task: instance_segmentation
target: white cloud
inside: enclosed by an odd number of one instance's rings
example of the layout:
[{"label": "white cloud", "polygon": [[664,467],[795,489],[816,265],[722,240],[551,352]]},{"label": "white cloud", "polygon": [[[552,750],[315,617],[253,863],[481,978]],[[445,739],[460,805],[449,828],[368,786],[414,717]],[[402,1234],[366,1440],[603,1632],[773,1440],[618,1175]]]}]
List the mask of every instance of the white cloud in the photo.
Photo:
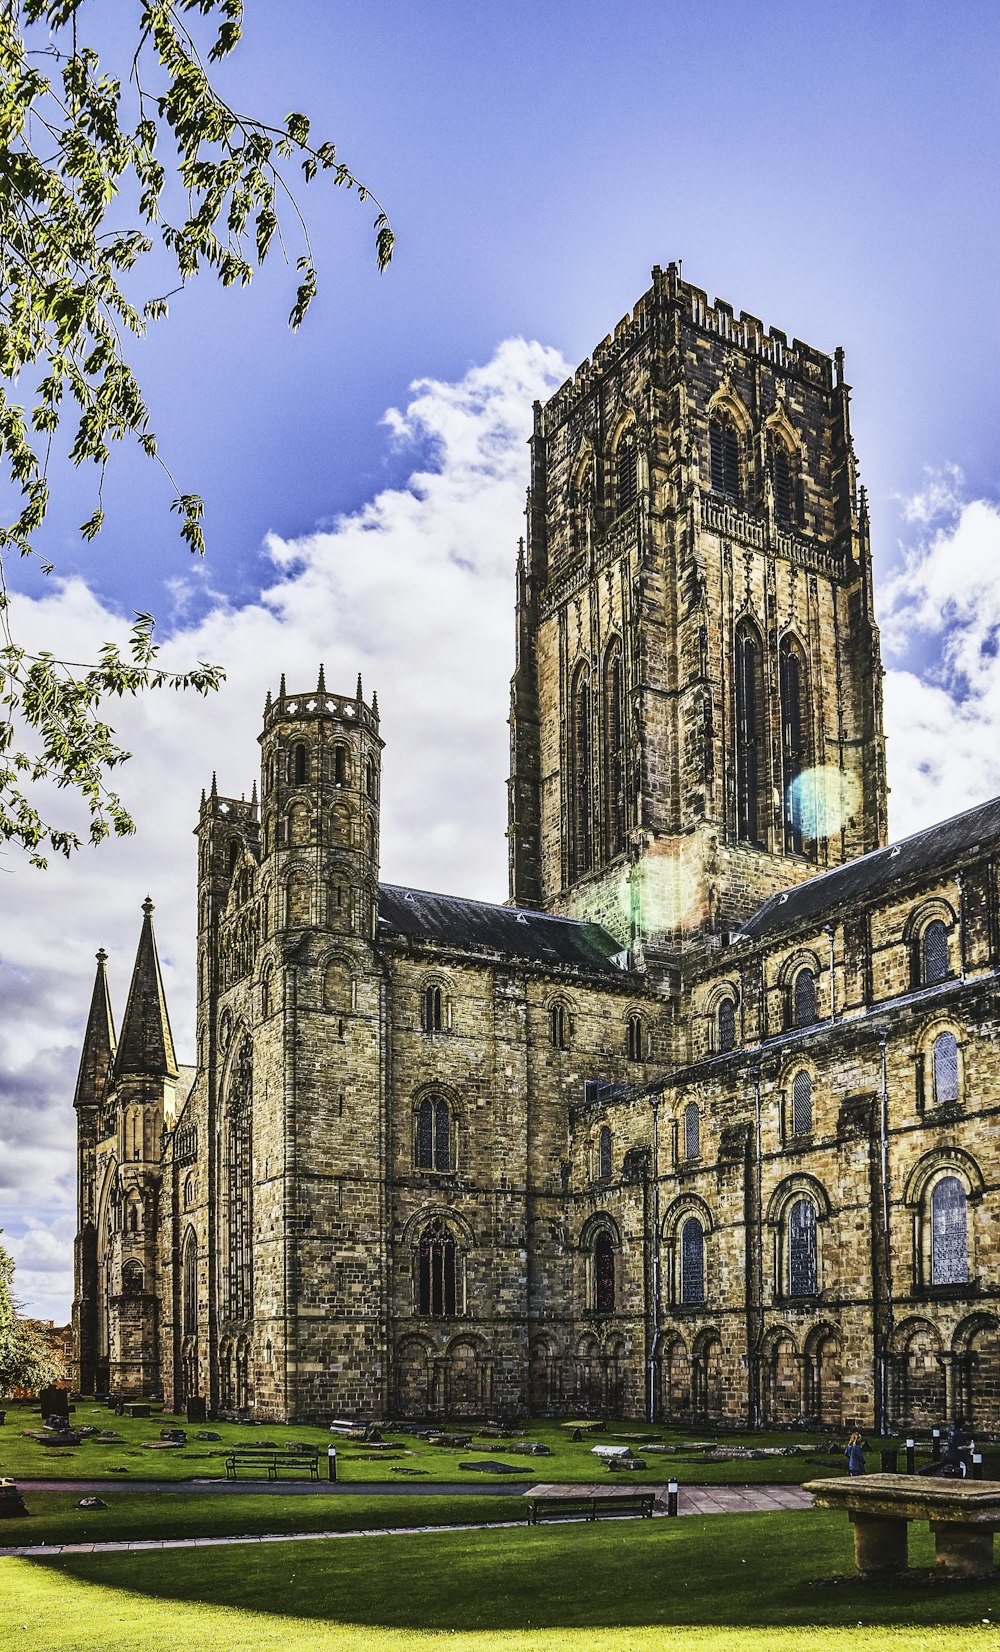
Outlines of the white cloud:
[{"label": "white cloud", "polygon": [[[162,655],[168,665],[209,658],[225,665],[228,682],[209,700],[165,693],[115,708],[116,725],[134,757],[120,774],[139,834],[36,873],[10,859],[0,867],[4,919],[0,944],[0,1217],[18,1258],[18,1290],[37,1314],[65,1319],[71,1291],[74,1179],[72,1093],[98,944],[107,947],[114,1008],[122,1015],[145,893],[151,894],[179,1060],[192,1051],[195,873],[193,838],[200,789],[217,769],[222,793],[247,795],[259,769],[258,735],[265,693],[285,671],[290,688],[313,686],[321,660],[331,689],[353,692],[358,671],[378,694],[385,740],[381,872],[386,879],[501,900],[507,892],[505,851],[508,681],[513,659],[514,566],[522,521],[532,400],[549,395],[569,371],[555,350],[510,339],[456,384],[422,379],[408,405],[385,416],[391,441],[421,455],[406,487],[383,491],[356,513],[335,518],[331,528],[290,542],[273,535],[266,545],[276,576],[256,603],[236,610],[222,597],[205,609],[206,584],[169,590],[178,624]],[[79,581],[70,581],[38,602],[18,601],[14,622],[20,639],[80,659],[128,628]],[[193,593],[201,618],[185,625],[186,604]]]}]

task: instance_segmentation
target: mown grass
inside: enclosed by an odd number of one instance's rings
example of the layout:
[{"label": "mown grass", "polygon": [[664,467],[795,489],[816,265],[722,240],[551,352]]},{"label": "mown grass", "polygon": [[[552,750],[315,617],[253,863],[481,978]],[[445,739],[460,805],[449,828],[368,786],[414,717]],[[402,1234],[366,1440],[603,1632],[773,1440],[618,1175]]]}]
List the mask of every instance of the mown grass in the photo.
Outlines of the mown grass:
[{"label": "mown grass", "polygon": [[[616,1435],[633,1437],[632,1451],[639,1453],[646,1438],[681,1447],[712,1440],[720,1445],[820,1447],[819,1452],[754,1460],[716,1461],[696,1451],[649,1455],[646,1470],[628,1474],[629,1483],[662,1483],[673,1474],[687,1483],[716,1484],[796,1483],[832,1471],[824,1459],[844,1469],[841,1444],[823,1436],[781,1433],[741,1434],[692,1433],[633,1422],[608,1424],[606,1430],[573,1442],[572,1429],[551,1420],[526,1423],[523,1436],[551,1447],[551,1457],[485,1452],[495,1442],[475,1438],[471,1446],[455,1449],[429,1445],[413,1436],[386,1431],[384,1438],[398,1444],[399,1455],[390,1461],[368,1452],[362,1442],[337,1441],[339,1478],[345,1482],[466,1481],[472,1486],[503,1477],[461,1470],[460,1462],[487,1457],[513,1467],[525,1481],[578,1482],[612,1477],[591,1451],[595,1444],[613,1442]],[[38,1413],[25,1407],[8,1408],[6,1425],[0,1430],[0,1472],[20,1479],[116,1479],[126,1485],[129,1479],[224,1479],[226,1449],[239,1442],[299,1440],[317,1446],[324,1458],[332,1437],[325,1428],[307,1425],[208,1423],[204,1428],[221,1436],[218,1442],[197,1441],[199,1427],[171,1417],[119,1418],[103,1406],[79,1402],[72,1423],[113,1429],[122,1436],[120,1444],[86,1440],[77,1447],[50,1447],[23,1437],[21,1430],[41,1427]],[[187,1426],[188,1441],[181,1449],[150,1449],[166,1426]],[[878,1468],[878,1452],[871,1452],[868,1468]],[[394,1473],[399,1468],[421,1471],[414,1475]],[[469,1432],[456,1423],[453,1431]]]},{"label": "mown grass", "polygon": [[526,1510],[520,1496],[507,1499],[478,1496],[292,1496],[247,1493],[225,1494],[179,1490],[156,1494],[108,1490],[101,1493],[106,1509],[80,1509],[78,1493],[29,1491],[25,1497],[30,1516],[0,1523],[0,1546],[14,1547],[231,1535],[366,1530],[469,1523],[525,1518]]},{"label": "mown grass", "polygon": [[[330,1652],[424,1652],[432,1646],[494,1652],[503,1647],[573,1652],[698,1646],[700,1652],[786,1652],[840,1648],[913,1652],[932,1643],[949,1651],[996,1643],[1000,1582],[942,1588],[844,1584],[824,1588],[820,1580],[853,1570],[850,1528],[842,1515],[813,1511],[799,1514],[693,1517],[680,1520],[357,1538],[266,1546],[179,1550],[0,1562],[0,1599],[10,1603],[0,1619],[10,1625],[0,1645],[59,1652],[128,1646],[138,1652],[188,1645],[211,1649],[324,1647]],[[915,1530],[910,1559],[926,1565],[933,1555],[927,1529]]]}]

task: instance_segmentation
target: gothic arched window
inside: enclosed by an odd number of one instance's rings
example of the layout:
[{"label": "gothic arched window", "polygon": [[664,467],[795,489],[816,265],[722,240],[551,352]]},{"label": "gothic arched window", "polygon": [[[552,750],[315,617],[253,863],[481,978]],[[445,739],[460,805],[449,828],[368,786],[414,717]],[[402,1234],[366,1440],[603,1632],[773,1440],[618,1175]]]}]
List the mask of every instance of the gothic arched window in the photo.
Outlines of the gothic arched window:
[{"label": "gothic arched window", "polygon": [[775,518],[779,526],[787,527],[792,525],[796,517],[795,480],[791,457],[788,449],[780,438],[774,437],[771,446],[771,473]]},{"label": "gothic arched window", "polygon": [[625,847],[625,735],[622,648],[617,641],[611,648],[605,661],[604,680],[605,796],[605,830],[607,853],[612,858]]},{"label": "gothic arched window", "polygon": [[635,432],[630,426],[624,433],[618,443],[616,451],[616,514],[620,514],[629,509],[635,502],[638,496],[638,459]]},{"label": "gothic arched window", "polygon": [[141,1295],[144,1287],[144,1279],[142,1267],[136,1262],[131,1261],[124,1264],[122,1271],[122,1286],[123,1294],[132,1296]]},{"label": "gothic arched window", "polygon": [[598,1234],[594,1244],[593,1260],[594,1268],[594,1307],[598,1313],[614,1313],[616,1303],[616,1292],[614,1246],[610,1234],[603,1230]]},{"label": "gothic arched window", "polygon": [[450,1109],[444,1097],[425,1097],[420,1102],[417,1118],[417,1168],[445,1172],[452,1168]]},{"label": "gothic arched window", "polygon": [[813,1119],[812,1096],[812,1080],[808,1071],[802,1070],[795,1075],[792,1086],[791,1130],[794,1135],[808,1134],[812,1129]]},{"label": "gothic arched window", "polygon": [[609,1127],[605,1126],[600,1130],[599,1143],[599,1168],[598,1172],[600,1180],[610,1180],[612,1173],[612,1134]]},{"label": "gothic arched window", "polygon": [[185,1240],[182,1259],[182,1333],[187,1335],[196,1333],[198,1322],[197,1242],[193,1231],[189,1230]]},{"label": "gothic arched window", "polygon": [[937,984],[948,978],[949,971],[948,934],[944,920],[934,918],[924,929],[921,936],[920,953],[921,961],[920,984],[924,986]]},{"label": "gothic arched window", "polygon": [[590,872],[593,862],[592,821],[592,711],[590,674],[586,666],[581,666],[575,675],[571,703],[570,732],[570,774],[571,874],[575,877]]},{"label": "gothic arched window", "polygon": [[968,1283],[967,1192],[961,1181],[955,1176],[946,1176],[935,1184],[931,1197],[931,1283],[943,1285]]},{"label": "gothic arched window", "polygon": [[814,1024],[817,1019],[817,996],[815,972],[806,965],[796,973],[791,986],[790,1003],[791,1012],[790,1021],[793,1028],[803,1028]]},{"label": "gothic arched window", "polygon": [[418,1255],[418,1309],[421,1314],[437,1318],[454,1317],[457,1311],[457,1269],[456,1246],[454,1238],[439,1219],[435,1219],[424,1230],[421,1236]]},{"label": "gothic arched window", "polygon": [[685,1108],[683,1118],[684,1157],[688,1159],[700,1157],[700,1114],[697,1102],[691,1101]]},{"label": "gothic arched window", "polygon": [[935,1103],[951,1103],[959,1100],[958,1042],[954,1033],[942,1032],[934,1041],[932,1054],[933,1066],[933,1092]]},{"label": "gothic arched window", "polygon": [[764,737],[762,660],[758,635],[750,624],[743,622],[737,629],[735,655],[736,766],[737,790],[737,835],[740,840],[761,844],[764,840],[764,800],[762,794],[764,778]]},{"label": "gothic arched window", "polygon": [[701,1223],[696,1217],[690,1217],[683,1225],[681,1232],[681,1303],[686,1304],[702,1304],[705,1299],[704,1256],[704,1231]]},{"label": "gothic arched window", "polygon": [[240,1320],[248,1318],[252,1311],[253,1206],[252,1121],[252,1086],[253,1060],[250,1039],[245,1039],[236,1056],[230,1081],[224,1137],[224,1181],[228,1230],[228,1318]]},{"label": "gothic arched window", "polygon": [[729,997],[721,999],[717,1012],[717,1048],[720,1053],[725,1053],[734,1049],[736,1041],[736,1008],[735,1001]]},{"label": "gothic arched window", "polygon": [[801,650],[793,638],[787,636],[782,639],[779,650],[779,680],[781,711],[782,762],[782,805],[784,829],[784,846],[786,853],[803,854],[804,838],[811,835],[808,821],[804,821],[803,792],[799,779],[808,766],[808,723],[805,682],[805,665]]},{"label": "gothic arched window", "polygon": [[816,1209],[809,1199],[799,1199],[792,1205],[788,1220],[788,1288],[790,1297],[815,1296],[817,1289],[817,1244]]},{"label": "gothic arched window", "polygon": [[742,492],[740,474],[740,440],[735,424],[727,414],[716,414],[709,420],[710,450],[710,471],[712,491],[736,502],[741,500]]},{"label": "gothic arched window", "polygon": [[555,1003],[550,1007],[549,1016],[549,1023],[550,1041],[555,1048],[566,1050],[569,1046],[570,1024],[569,1012],[563,1003]]}]

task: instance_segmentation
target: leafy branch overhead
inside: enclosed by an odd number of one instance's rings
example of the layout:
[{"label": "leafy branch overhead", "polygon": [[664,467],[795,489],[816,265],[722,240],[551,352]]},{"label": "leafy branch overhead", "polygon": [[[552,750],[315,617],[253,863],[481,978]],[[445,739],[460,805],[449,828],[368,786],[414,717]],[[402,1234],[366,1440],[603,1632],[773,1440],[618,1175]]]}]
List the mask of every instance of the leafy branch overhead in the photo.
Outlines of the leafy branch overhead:
[{"label": "leafy branch overhead", "polygon": [[[0,454],[20,499],[19,513],[0,528],[0,838],[22,845],[41,866],[46,848],[68,853],[81,842],[75,831],[50,824],[33,791],[39,784],[73,789],[86,803],[91,841],[134,830],[128,812],[108,783],[109,772],[127,757],[99,711],[104,698],[168,685],[207,692],[221,681],[220,669],[205,665],[172,674],[157,667],[152,618],[138,615],[125,656],[110,644],[86,667],[20,648],[10,630],[10,599],[5,570],[9,557],[33,555],[49,502],[49,464],[57,435],[73,463],[97,466],[95,507],[79,531],[91,541],[103,526],[102,480],[114,443],[132,437],[169,477],[182,540],[198,555],[204,552],[202,499],[176,486],[161,457],[141,388],[124,355],[125,341],[167,317],[170,292],[135,298],[145,258],[160,271],[165,248],[182,286],[207,267],[224,285],[245,284],[277,243],[286,252],[284,226],[289,220],[299,243],[290,326],[299,328],[317,289],[317,270],[294,184],[325,177],[374,205],[375,257],[381,271],[392,257],[393,233],[384,210],[327,141],[314,141],[307,116],[293,111],[280,126],[235,111],[213,85],[206,65],[225,60],[242,38],[243,0],[136,0],[135,22],[122,75],[109,74],[81,35],[96,0],[23,0],[0,8]],[[203,54],[187,22],[195,13],[208,20],[215,36]],[[29,408],[22,387],[41,368]]]}]

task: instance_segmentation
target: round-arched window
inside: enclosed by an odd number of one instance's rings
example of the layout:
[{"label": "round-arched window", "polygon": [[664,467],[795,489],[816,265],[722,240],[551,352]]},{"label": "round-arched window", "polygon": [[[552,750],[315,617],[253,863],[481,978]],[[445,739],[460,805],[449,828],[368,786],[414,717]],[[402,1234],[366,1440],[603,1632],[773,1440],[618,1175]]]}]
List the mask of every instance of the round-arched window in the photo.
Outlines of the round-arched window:
[{"label": "round-arched window", "polygon": [[796,1074],[792,1086],[792,1112],[791,1125],[793,1134],[808,1134],[812,1129],[813,1118],[812,1099],[812,1080],[808,1071],[802,1070]]},{"label": "round-arched window", "polygon": [[803,1198],[796,1201],[791,1208],[788,1221],[789,1293],[792,1297],[812,1296],[817,1292],[817,1237],[816,1210],[811,1201]]},{"label": "round-arched window", "polygon": [[705,1299],[704,1254],[704,1231],[701,1223],[696,1217],[690,1217],[683,1225],[681,1232],[681,1301],[686,1305],[703,1303]]},{"label": "round-arched window", "polygon": [[958,1042],[954,1033],[945,1031],[934,1039],[932,1055],[933,1065],[933,1091],[935,1103],[951,1103],[959,1100]]},{"label": "round-arched window", "polygon": [[732,998],[727,997],[720,1002],[717,1014],[717,1045],[719,1052],[724,1053],[734,1049],[736,1041],[736,1028],[735,1003]]},{"label": "round-arched window", "polygon": [[601,1231],[597,1236],[594,1247],[594,1264],[595,1308],[598,1313],[613,1313],[615,1309],[615,1279],[614,1248],[612,1239],[608,1231]]},{"label": "round-arched window", "polygon": [[938,1285],[965,1284],[969,1278],[967,1216],[967,1192],[962,1182],[956,1176],[946,1176],[935,1184],[931,1197],[931,1283]]}]

